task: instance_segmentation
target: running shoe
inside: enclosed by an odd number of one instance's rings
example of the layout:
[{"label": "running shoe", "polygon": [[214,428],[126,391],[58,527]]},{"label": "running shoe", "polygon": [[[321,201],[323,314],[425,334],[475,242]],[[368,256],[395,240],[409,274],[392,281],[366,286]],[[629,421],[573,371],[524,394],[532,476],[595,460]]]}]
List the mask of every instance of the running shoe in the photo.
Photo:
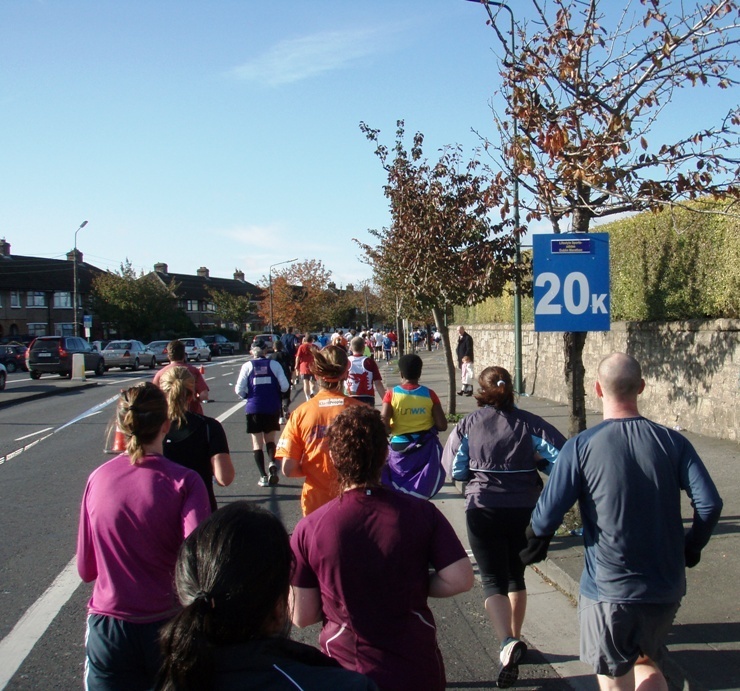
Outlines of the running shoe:
[{"label": "running shoe", "polygon": [[497,682],[498,688],[509,688],[517,681],[519,673],[519,663],[524,657],[527,651],[527,645],[522,641],[513,637],[509,637],[502,643],[500,653],[500,667]]},{"label": "running shoe", "polygon": [[269,474],[269,478],[268,479],[269,485],[276,485],[279,483],[279,479],[277,465],[274,463],[270,463],[268,470]]},{"label": "running shoe", "polygon": [[270,483],[269,482],[268,476],[262,476],[258,483],[259,488],[260,487],[268,487]]}]

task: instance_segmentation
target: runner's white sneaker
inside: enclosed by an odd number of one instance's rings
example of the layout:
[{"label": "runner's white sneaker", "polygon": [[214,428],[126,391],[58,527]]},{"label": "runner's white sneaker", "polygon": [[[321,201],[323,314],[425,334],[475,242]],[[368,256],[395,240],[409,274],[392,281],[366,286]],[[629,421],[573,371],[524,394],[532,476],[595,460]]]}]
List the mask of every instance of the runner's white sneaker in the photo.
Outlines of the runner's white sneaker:
[{"label": "runner's white sneaker", "polygon": [[277,465],[274,463],[270,463],[268,470],[269,474],[269,478],[268,479],[269,485],[276,485],[279,483],[279,479]]},{"label": "runner's white sneaker", "polygon": [[511,637],[505,640],[502,644],[500,652],[500,667],[497,682],[498,688],[507,688],[513,685],[517,681],[519,673],[519,663],[524,657],[527,651],[527,647],[524,641]]}]

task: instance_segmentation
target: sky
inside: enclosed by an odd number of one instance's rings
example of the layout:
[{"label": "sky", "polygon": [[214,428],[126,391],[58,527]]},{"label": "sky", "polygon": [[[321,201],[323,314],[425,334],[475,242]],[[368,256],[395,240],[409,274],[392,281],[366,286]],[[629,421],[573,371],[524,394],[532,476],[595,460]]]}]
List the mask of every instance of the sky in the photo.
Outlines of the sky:
[{"label": "sky", "polygon": [[[495,38],[483,6],[462,0],[284,0],[2,0],[0,7],[0,235],[10,243],[12,254],[62,258],[73,248],[78,226],[77,245],[88,263],[115,271],[127,257],[136,269],[148,272],[161,261],[174,273],[195,274],[199,266],[208,268],[211,276],[230,278],[238,268],[253,283],[267,275],[269,266],[294,258],[321,260],[339,286],[367,279],[373,274],[353,238],[372,243],[368,230],[389,225],[389,203],[382,193],[386,175],[359,127],[361,121],[381,130],[381,142],[393,146],[397,119],[404,119],[407,133],[424,132],[426,156],[433,159],[441,146],[460,144],[468,155],[481,143],[475,132],[494,137],[490,103],[499,82]],[[684,108],[684,118],[702,109]]]},{"label": "sky", "polygon": [[213,276],[230,278],[238,268],[254,283],[267,274],[269,265],[291,259],[320,259],[340,286],[372,277],[353,238],[370,242],[369,228],[387,227],[390,218],[381,165],[358,126],[361,120],[380,130],[383,142],[393,145],[397,119],[405,119],[408,135],[418,130],[426,134],[426,153],[433,157],[443,145],[461,143],[469,153],[480,142],[470,128],[492,134],[489,102],[498,74],[484,7],[462,0],[369,0],[365,2],[314,0],[300,2],[160,0],[3,0],[0,7],[0,237],[6,237],[13,254],[62,258],[73,248],[76,228],[86,219],[89,224],[77,233],[77,245],[87,263],[115,271],[127,257],[137,270],[151,271],[156,262],[165,262],[171,272],[192,274],[205,265]]}]

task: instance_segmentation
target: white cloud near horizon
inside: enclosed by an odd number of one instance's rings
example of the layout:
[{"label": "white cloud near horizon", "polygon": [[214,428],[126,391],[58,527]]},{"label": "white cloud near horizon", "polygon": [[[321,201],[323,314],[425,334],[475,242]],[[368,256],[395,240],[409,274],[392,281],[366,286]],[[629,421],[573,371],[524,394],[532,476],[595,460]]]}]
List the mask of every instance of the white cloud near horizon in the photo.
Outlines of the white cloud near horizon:
[{"label": "white cloud near horizon", "polygon": [[272,87],[299,81],[342,68],[359,59],[379,51],[382,47],[382,42],[392,33],[385,29],[352,29],[354,30],[324,32],[295,39],[281,41],[260,56],[235,68],[231,72],[237,79],[260,82]]}]

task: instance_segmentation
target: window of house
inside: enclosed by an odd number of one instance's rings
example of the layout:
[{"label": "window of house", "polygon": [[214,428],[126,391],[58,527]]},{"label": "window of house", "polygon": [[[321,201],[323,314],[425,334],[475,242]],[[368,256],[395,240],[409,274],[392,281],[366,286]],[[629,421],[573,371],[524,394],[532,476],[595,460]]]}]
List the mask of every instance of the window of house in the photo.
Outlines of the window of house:
[{"label": "window of house", "polygon": [[38,291],[28,291],[27,294],[27,307],[46,307],[46,293]]},{"label": "window of house", "polygon": [[186,303],[186,311],[192,312],[196,312],[199,311],[199,307],[198,302],[197,300],[187,300]]},{"label": "window of house", "polygon": [[216,308],[215,303],[211,302],[207,302],[206,305],[206,311],[209,312],[215,312]]},{"label": "window of house", "polygon": [[64,336],[74,336],[74,325],[71,321],[70,323],[57,323],[55,326],[55,335]]},{"label": "window of house", "polygon": [[33,337],[46,335],[48,332],[48,328],[46,323],[27,323],[28,334]]},{"label": "window of house", "polygon": [[10,302],[11,308],[21,308],[21,295],[20,291],[11,291],[10,296]]},{"label": "window of house", "polygon": [[54,308],[72,308],[73,303],[72,300],[72,294],[68,291],[56,291],[54,294]]}]

